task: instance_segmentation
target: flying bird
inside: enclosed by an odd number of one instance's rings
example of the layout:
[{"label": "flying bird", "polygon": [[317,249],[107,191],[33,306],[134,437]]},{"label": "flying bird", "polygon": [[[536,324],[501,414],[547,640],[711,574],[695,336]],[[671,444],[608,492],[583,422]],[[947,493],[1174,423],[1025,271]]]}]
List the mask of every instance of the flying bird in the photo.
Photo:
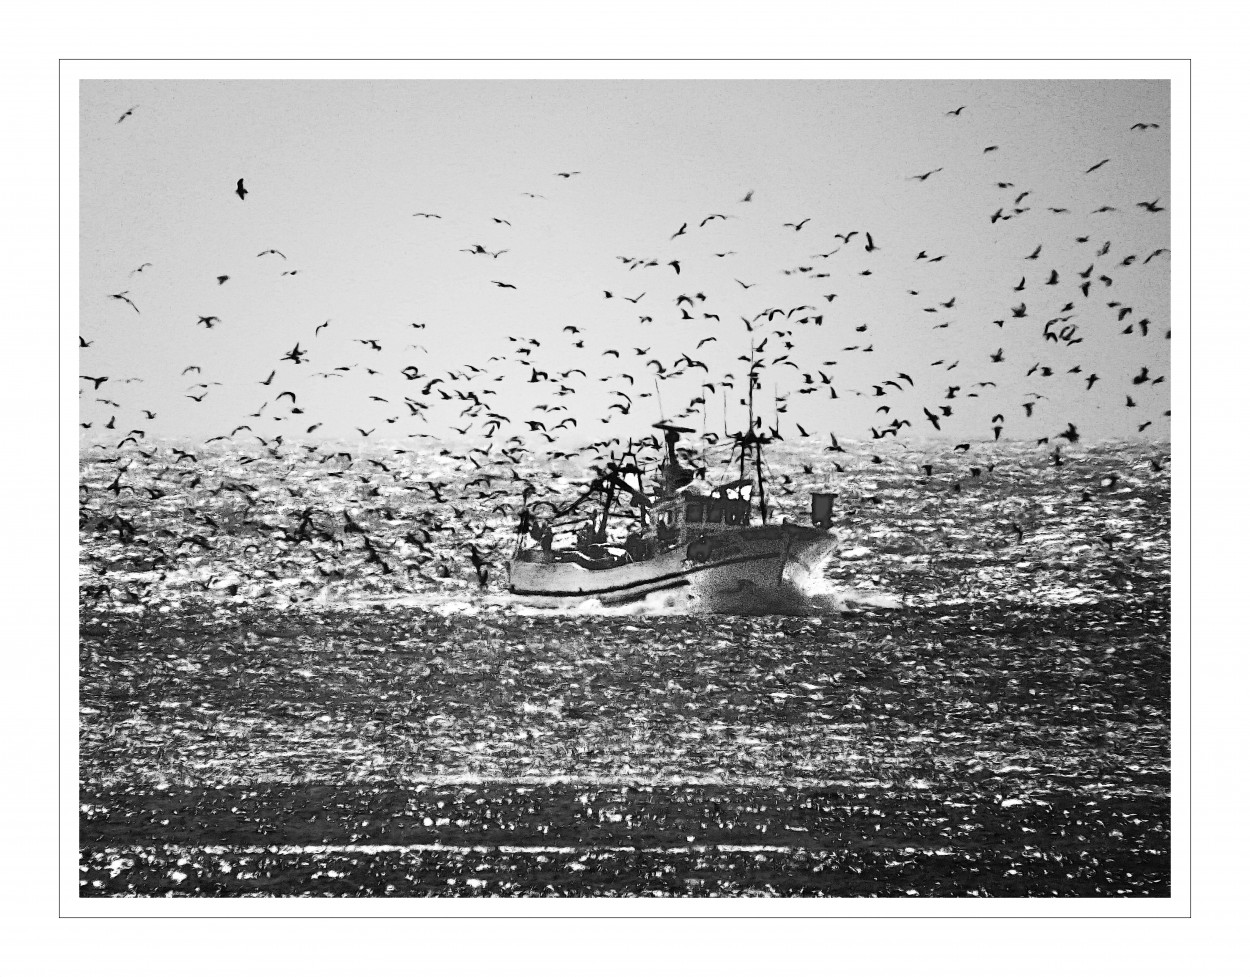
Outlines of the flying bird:
[{"label": "flying bird", "polygon": [[123,292],[111,294],[109,297],[124,301],[129,305],[139,314],[139,311],[136,305],[128,297],[128,291],[121,291]]},{"label": "flying bird", "polygon": [[210,316],[199,316],[197,324],[203,324],[209,329],[213,328],[214,324],[220,322],[219,317],[210,315]]},{"label": "flying bird", "polygon": [[1095,164],[1085,171],[1085,173],[1089,173],[1094,171],[1098,169],[1110,161],[1109,158],[1107,158]]},{"label": "flying bird", "polygon": [[244,186],[244,181],[242,177],[237,181],[235,193],[241,200],[245,200],[245,197],[249,191]]},{"label": "flying bird", "polygon": [[493,279],[491,283],[501,288],[512,289],[516,290],[517,286],[499,281]]},{"label": "flying bird", "polygon": [[135,105],[125,111],[117,120],[115,124],[119,124],[125,120],[125,119],[133,114],[134,110],[138,108],[140,105]]},{"label": "flying bird", "polygon": [[962,105],[954,110],[949,110],[944,114],[951,116],[959,116],[963,110],[968,106]]},{"label": "flying bird", "polygon": [[919,175],[909,176],[908,179],[915,179],[920,181],[924,181],[934,174],[943,170],[942,166]]}]

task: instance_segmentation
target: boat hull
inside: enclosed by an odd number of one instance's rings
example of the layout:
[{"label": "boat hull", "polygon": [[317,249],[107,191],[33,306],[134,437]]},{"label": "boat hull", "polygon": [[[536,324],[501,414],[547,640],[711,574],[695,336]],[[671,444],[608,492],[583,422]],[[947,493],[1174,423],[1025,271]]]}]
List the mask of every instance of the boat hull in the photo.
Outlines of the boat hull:
[{"label": "boat hull", "polygon": [[788,609],[803,597],[793,580],[794,570],[809,569],[828,554],[837,541],[823,531],[796,526],[779,525],[749,527],[696,540],[645,561],[601,569],[589,569],[572,562],[543,563],[514,560],[508,563],[510,592],[525,598],[576,599],[594,598],[604,603],[629,603],[659,595],[698,610],[720,613],[763,613]]}]

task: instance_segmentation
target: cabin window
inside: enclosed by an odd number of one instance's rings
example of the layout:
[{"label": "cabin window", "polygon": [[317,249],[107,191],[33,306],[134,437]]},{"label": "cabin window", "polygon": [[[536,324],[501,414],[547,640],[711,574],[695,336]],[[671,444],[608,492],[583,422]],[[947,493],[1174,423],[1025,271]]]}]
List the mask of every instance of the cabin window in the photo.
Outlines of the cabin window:
[{"label": "cabin window", "polygon": [[703,521],[703,504],[700,502],[690,502],[686,504],[685,517],[686,523],[698,523]]},{"label": "cabin window", "polygon": [[708,503],[706,521],[710,523],[719,523],[723,521],[725,513],[725,506],[723,502],[719,500],[713,500]]}]

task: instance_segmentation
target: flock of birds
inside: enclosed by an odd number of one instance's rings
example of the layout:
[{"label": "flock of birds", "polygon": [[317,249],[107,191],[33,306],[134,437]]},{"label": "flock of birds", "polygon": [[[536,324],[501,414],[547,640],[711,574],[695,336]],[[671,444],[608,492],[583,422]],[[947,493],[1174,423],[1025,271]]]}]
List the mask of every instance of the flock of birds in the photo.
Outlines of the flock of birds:
[{"label": "flock of birds", "polygon": [[[685,254],[617,255],[623,271],[646,282],[639,289],[602,288],[603,301],[625,303],[637,318],[636,335],[658,335],[665,329],[688,330],[691,346],[674,360],[660,356],[656,342],[599,344],[600,376],[569,364],[572,351],[583,357],[597,330],[565,324],[555,336],[510,336],[511,349],[449,370],[436,370],[427,362],[396,366],[422,345],[410,343],[398,350],[388,336],[346,336],[369,360],[313,371],[319,346],[336,331],[328,318],[277,357],[255,381],[266,400],[257,409],[205,443],[229,442],[242,462],[307,458],[369,465],[367,471],[404,491],[425,494],[432,503],[449,503],[454,482],[412,477],[420,451],[393,446],[397,468],[314,440],[325,420],[306,416],[305,384],[359,376],[378,385],[365,395],[378,420],[356,427],[361,442],[407,429],[406,438],[425,442],[466,478],[464,490],[477,503],[505,516],[553,491],[540,477],[522,477],[517,468],[561,464],[596,470],[627,452],[649,464],[658,460],[661,447],[649,425],[677,377],[695,392],[665,417],[674,423],[704,421],[702,455],[732,446],[736,435],[706,430],[707,409],[756,400],[757,414],[748,421],[750,434],[764,442],[818,440],[839,472],[861,448],[844,446],[834,431],[818,432],[781,419],[801,397],[828,401],[831,416],[844,397],[869,398],[881,419],[864,432],[864,441],[880,442],[914,426],[944,432],[943,425],[986,402],[983,443],[998,441],[1017,419],[1033,418],[1043,401],[1060,410],[1075,394],[1044,386],[1073,375],[1088,394],[1096,384],[1122,383],[1125,411],[1138,409],[1141,389],[1166,381],[1144,366],[1122,379],[1105,378],[1077,363],[1057,367],[1041,352],[1027,364],[1016,359],[1019,335],[995,344],[976,365],[943,358],[903,371],[890,371],[850,389],[836,378],[840,361],[855,356],[857,377],[877,343],[867,322],[853,327],[855,341],[818,364],[804,357],[803,347],[821,332],[840,295],[824,280],[873,276],[872,258],[896,242],[879,242],[868,229],[822,230],[834,246],[778,273],[813,283],[809,300],[786,308],[765,306],[742,316],[740,303],[760,283],[733,277],[732,313],[712,297],[713,288],[690,281]],[[1019,257],[1021,273],[993,326],[1031,329],[1035,349],[1072,352],[1090,333],[1082,319],[1111,315],[1120,334],[1147,338],[1153,321],[1114,295],[1117,276],[1161,260],[1169,251],[1163,244],[1142,255],[1113,253],[1114,245],[1085,230],[1073,242],[1087,249],[1083,267],[1048,267],[1043,243]],[[87,373],[80,393],[107,407],[110,417],[79,421],[88,436],[110,432],[90,445],[98,460],[120,466],[106,490],[116,500],[125,489],[157,500],[170,492],[158,483],[164,477],[195,489],[208,477],[203,450],[149,444],[144,422],[157,418],[156,407],[124,405],[116,389],[142,380]],[[395,568],[347,509],[334,517],[334,527],[319,526],[312,506],[303,509],[287,537],[307,541],[334,534],[359,537],[367,560],[388,574]],[[988,225],[1029,218],[1032,192],[999,179],[1005,202],[986,217]],[[931,331],[953,327],[959,296],[926,301],[918,289],[906,289]],[[1020,403],[1006,408],[991,393],[1013,366],[1036,386]],[[535,402],[531,416],[514,418],[499,407],[499,390],[503,384],[528,386]],[[490,556],[485,522],[470,529],[466,543],[478,580],[485,584]],[[720,212],[682,221],[667,241],[690,246],[704,228],[739,216]],[[1062,466],[1061,442],[1075,443],[1082,437],[1075,423],[1063,421],[1035,440]],[[154,483],[128,484],[131,450],[146,461],[169,459]],[[193,363],[180,372],[196,378],[183,395],[199,405],[221,384]],[[613,436],[592,437],[594,419],[573,406],[606,391],[609,403],[598,423],[618,430]],[[511,250],[474,243],[457,249],[492,268],[504,266]],[[107,296],[141,317],[134,284]],[[224,477],[215,492],[236,492],[255,503],[256,488]],[[811,216],[801,216],[781,227],[805,238],[817,232]],[[734,357],[732,370],[714,373],[708,353],[719,348]],[[1146,221],[1165,211],[1157,198],[1131,202]],[[653,397],[658,403],[631,437],[625,431],[640,417],[639,402]],[[910,262],[933,266],[949,256],[921,248]],[[223,324],[220,316],[195,314],[195,326],[212,331]],[[763,376],[787,385],[766,406]],[[407,533],[410,546],[428,548],[428,526]],[[288,264],[286,252],[266,247],[255,259]],[[482,285],[515,292],[526,283],[486,278]],[[907,178],[927,185],[947,169],[939,166]],[[83,368],[98,340],[79,335]],[[382,484],[360,475],[365,495],[382,496]],[[244,178],[233,188],[241,206],[250,206]],[[422,210],[411,215],[419,221],[442,221],[443,214]],[[450,412],[458,417],[442,430],[430,417]],[[155,265],[143,261],[129,274],[140,281]],[[862,448],[868,464],[882,461],[870,442]],[[257,456],[244,453],[240,434],[255,440]],[[194,534],[183,542],[207,549],[212,543]],[[753,207],[753,189],[736,201],[740,209]],[[993,463],[971,466],[971,478],[993,470]],[[579,170],[554,173],[556,181],[583,177]],[[1083,171],[1088,177],[1112,162],[1104,158]],[[496,229],[512,228],[510,219],[491,217]],[[425,322],[410,322],[410,337],[428,328]],[[1159,127],[1151,121],[1130,126],[1143,133]],[[1070,213],[1067,206],[1046,205],[1050,214]],[[121,125],[141,107],[134,105],[116,121]],[[952,449],[966,454],[975,443],[967,440]],[[709,251],[718,262],[738,252]],[[1148,417],[1136,425],[1140,434],[1154,423]],[[1166,242],[1167,225],[1160,221],[1157,237]],[[945,114],[962,120],[966,105]],[[793,492],[786,476],[777,491]],[[117,422],[130,411],[137,423]],[[1107,203],[1095,215],[1118,209]]]}]

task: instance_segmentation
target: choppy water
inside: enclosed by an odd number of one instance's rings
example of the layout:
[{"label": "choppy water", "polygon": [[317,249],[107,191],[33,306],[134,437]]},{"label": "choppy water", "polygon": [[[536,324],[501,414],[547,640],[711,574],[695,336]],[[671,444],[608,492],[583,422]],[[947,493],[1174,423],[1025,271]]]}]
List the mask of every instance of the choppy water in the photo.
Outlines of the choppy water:
[{"label": "choppy water", "polygon": [[[623,608],[584,601],[534,608],[503,598],[502,562],[512,551],[519,494],[510,464],[476,467],[447,455],[357,458],[347,465],[340,458],[295,451],[282,456],[203,455],[192,463],[160,448],[151,459],[136,455],[83,462],[80,490],[81,589],[87,604],[161,608],[203,601],[225,604],[356,607],[375,602],[466,612],[492,607],[523,613],[546,611],[594,615],[698,613],[699,608],[663,595]],[[840,460],[847,471],[837,472],[828,454],[792,452],[773,461],[776,472],[792,477],[789,494],[773,496],[778,517],[806,524],[809,490],[838,492],[834,515],[838,546],[828,564],[794,578],[804,602],[777,612],[826,613],[873,606],[956,604],[976,593],[1006,602],[1080,603],[1166,577],[1169,565],[1170,466],[1165,449],[1150,445],[1074,446],[1055,467],[1049,455],[1024,444],[981,445],[971,457],[939,447],[880,449]],[[556,499],[572,495],[578,474],[520,470],[518,477],[531,480]],[[472,547],[489,565],[487,586],[481,589],[469,555]]]}]

